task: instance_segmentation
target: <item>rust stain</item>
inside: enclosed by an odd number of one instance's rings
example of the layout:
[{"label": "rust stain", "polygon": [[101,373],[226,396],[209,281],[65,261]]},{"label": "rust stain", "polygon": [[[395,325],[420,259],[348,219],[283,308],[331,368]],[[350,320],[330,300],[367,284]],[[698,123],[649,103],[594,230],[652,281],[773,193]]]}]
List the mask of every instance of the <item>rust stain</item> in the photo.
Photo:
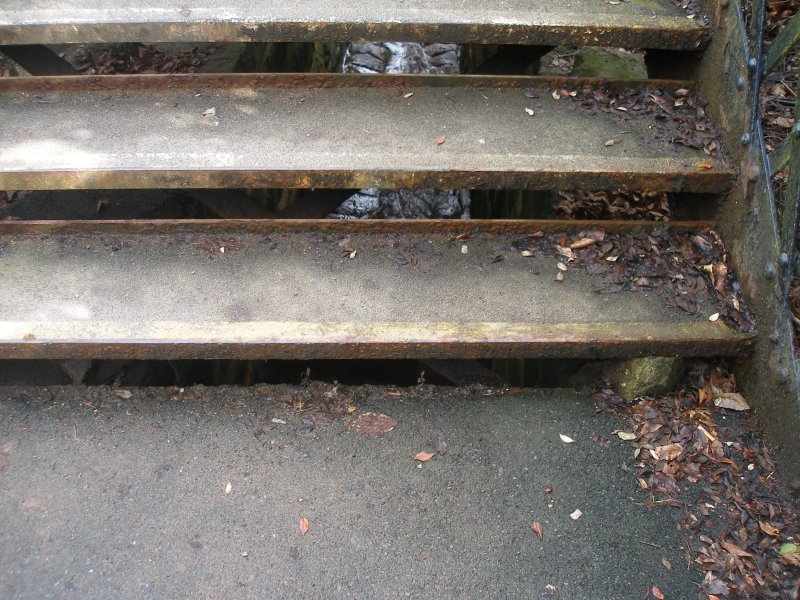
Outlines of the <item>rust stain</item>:
[{"label": "rust stain", "polygon": [[[122,323],[0,323],[0,358],[53,359],[89,358],[146,359],[251,359],[456,358],[502,358],[547,357],[603,358],[648,355],[735,356],[748,355],[752,334],[734,332],[721,323],[599,323],[577,324],[477,323],[358,323],[342,322],[320,323],[250,322],[217,323],[163,322],[139,323],[134,329]],[[36,341],[22,342],[13,332],[33,328],[39,336]]]},{"label": "rust stain", "polygon": [[[423,42],[434,39],[442,42],[484,44],[535,44],[555,46],[564,44],[572,46],[597,45],[662,49],[694,50],[710,39],[708,30],[678,15],[655,15],[647,17],[622,13],[618,16],[602,15],[604,22],[595,27],[575,26],[588,17],[567,15],[579,23],[564,24],[521,16],[509,15],[512,22],[505,24],[486,22],[464,23],[421,23],[409,21],[380,22],[316,21],[277,21],[262,23],[236,19],[207,22],[181,17],[178,22],[161,21],[147,22],[65,23],[54,20],[46,23],[0,25],[0,44],[112,43],[117,42],[199,42],[212,40],[216,42],[338,42],[395,39],[411,42]],[[590,15],[588,19],[599,19],[598,15]]]},{"label": "rust stain", "polygon": [[[476,219],[464,220],[442,219],[380,219],[358,220],[314,219],[208,219],[186,220],[132,220],[64,221],[55,220],[33,221],[0,221],[0,235],[80,234],[85,233],[100,235],[125,233],[150,234],[206,233],[218,240],[223,236],[240,233],[304,233],[321,232],[335,234],[360,233],[434,233],[473,235],[483,232],[490,233],[521,234],[539,232],[573,232],[600,229],[611,232],[651,231],[665,227],[665,223],[623,220],[558,220]],[[702,230],[712,225],[706,221],[671,221],[668,228],[689,231]]]},{"label": "rust stain", "polygon": [[561,170],[546,169],[534,163],[526,170],[481,169],[448,171],[430,170],[421,171],[356,169],[315,171],[299,170],[273,170],[266,168],[259,170],[177,170],[46,171],[0,172],[0,189],[46,190],[51,189],[171,189],[187,187],[202,188],[303,188],[356,189],[369,187],[421,189],[432,188],[505,189],[606,189],[621,188],[633,191],[667,191],[717,194],[731,189],[736,176],[736,171],[721,167],[710,170],[698,170],[667,162],[661,172],[653,172],[651,163],[636,170],[637,160],[628,160],[628,169],[621,169],[612,165],[592,171],[576,172],[566,163]]},{"label": "rust stain", "polygon": [[137,91],[208,88],[217,89],[324,89],[333,88],[396,89],[425,87],[438,88],[487,89],[521,89],[527,87],[575,88],[582,87],[617,89],[640,86],[691,87],[692,83],[686,80],[658,79],[628,79],[610,80],[593,77],[459,75],[419,75],[393,74],[374,77],[357,74],[297,73],[188,73],[180,74],[95,75],[19,77],[0,79],[0,93],[44,93],[102,91]]}]

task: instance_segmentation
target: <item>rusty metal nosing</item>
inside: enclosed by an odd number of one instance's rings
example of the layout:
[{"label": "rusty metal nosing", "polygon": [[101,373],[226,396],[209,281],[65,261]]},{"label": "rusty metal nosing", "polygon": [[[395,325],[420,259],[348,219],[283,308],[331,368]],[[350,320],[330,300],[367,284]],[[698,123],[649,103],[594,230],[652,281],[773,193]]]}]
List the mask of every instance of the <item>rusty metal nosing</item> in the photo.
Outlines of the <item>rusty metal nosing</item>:
[{"label": "rusty metal nosing", "polygon": [[698,231],[713,225],[707,221],[668,221],[593,220],[449,219],[261,219],[201,219],[155,220],[132,219],[128,220],[76,220],[0,221],[0,235],[25,235],[85,233],[109,234],[118,233],[263,233],[271,232],[286,233],[309,233],[313,232],[338,233],[445,233],[449,234],[472,233],[490,233],[521,234],[540,232],[572,232],[597,229],[609,232],[621,232],[652,231],[666,228],[685,231]]},{"label": "rusty metal nosing", "polygon": [[558,323],[554,324],[504,323],[461,323],[241,322],[219,323],[156,321],[129,325],[113,322],[0,322],[0,358],[33,359],[41,358],[210,359],[262,359],[451,358],[571,357],[584,358],[602,358],[647,355],[735,356],[748,354],[753,341],[752,334],[734,332],[722,323]]}]

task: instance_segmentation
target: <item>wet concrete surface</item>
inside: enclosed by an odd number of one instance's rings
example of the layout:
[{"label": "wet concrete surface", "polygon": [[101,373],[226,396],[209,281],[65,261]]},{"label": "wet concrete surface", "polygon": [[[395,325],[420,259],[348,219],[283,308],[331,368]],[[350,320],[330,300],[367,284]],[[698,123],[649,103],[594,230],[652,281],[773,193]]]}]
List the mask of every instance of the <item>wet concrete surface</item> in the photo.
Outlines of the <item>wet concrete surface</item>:
[{"label": "wet concrete surface", "polygon": [[[0,387],[0,598],[477,598],[642,599],[654,584],[670,599],[697,599],[701,573],[687,567],[677,523],[681,510],[659,505],[649,512],[632,470],[633,450],[612,433],[623,424],[614,415],[596,414],[592,399],[567,390],[542,390],[503,395],[485,389],[350,387],[315,384],[310,387],[129,388],[132,395],[107,387]],[[353,417],[368,410],[387,414],[397,421],[396,429],[380,437],[366,437],[349,426]],[[445,443],[447,452],[419,466],[412,457],[420,451],[437,452]],[[541,523],[543,540],[531,530],[532,520]],[[309,532],[300,534],[300,516],[308,519]],[[569,516],[578,508],[583,514],[577,521]],[[566,445],[559,433],[577,440]],[[324,412],[307,412],[325,403]],[[559,588],[550,597],[546,585]],[[667,572],[662,557],[674,566]]]}]

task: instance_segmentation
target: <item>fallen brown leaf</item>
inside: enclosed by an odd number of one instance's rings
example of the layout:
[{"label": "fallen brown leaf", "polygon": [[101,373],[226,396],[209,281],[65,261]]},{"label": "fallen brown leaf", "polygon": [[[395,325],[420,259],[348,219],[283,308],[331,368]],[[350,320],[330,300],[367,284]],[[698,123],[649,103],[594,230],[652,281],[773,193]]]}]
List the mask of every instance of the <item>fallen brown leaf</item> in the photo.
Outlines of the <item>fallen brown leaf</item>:
[{"label": "fallen brown leaf", "polygon": [[759,526],[761,530],[765,533],[770,536],[776,537],[780,535],[780,530],[770,524],[759,521]]},{"label": "fallen brown leaf", "polygon": [[742,411],[749,410],[750,408],[747,402],[741,394],[733,392],[729,393],[724,392],[717,395],[714,399],[714,406],[731,410]]},{"label": "fallen brown leaf", "polygon": [[595,244],[599,241],[594,239],[588,238],[582,238],[570,244],[570,248],[574,250],[585,248]]},{"label": "fallen brown leaf", "polygon": [[720,262],[713,265],[711,271],[714,287],[720,294],[724,294],[728,276],[728,269],[726,265]]},{"label": "fallen brown leaf", "polygon": [[655,459],[668,461],[676,459],[680,455],[683,450],[683,447],[677,443],[657,447],[652,450]]},{"label": "fallen brown leaf", "polygon": [[715,594],[728,595],[729,593],[729,589],[722,580],[719,579],[712,576],[711,573],[707,573],[705,580],[700,587],[709,595]]},{"label": "fallen brown leaf", "polygon": [[300,516],[299,521],[299,527],[301,534],[302,535],[304,535],[308,532],[309,528],[309,523],[306,517],[302,516]]},{"label": "fallen brown leaf", "polygon": [[543,538],[543,534],[541,526],[539,522],[535,521],[531,523],[531,528],[541,541]]},{"label": "fallen brown leaf", "polygon": [[436,137],[435,141],[437,145],[441,145],[445,143],[446,139],[446,136],[442,135],[441,135],[437,137]]},{"label": "fallen brown leaf", "polygon": [[437,447],[437,452],[439,456],[445,456],[447,452],[448,449],[447,444],[444,440],[440,440]]},{"label": "fallen brown leaf", "polygon": [[386,415],[372,412],[360,414],[354,421],[351,426],[356,430],[367,436],[379,436],[389,432],[394,429],[396,425],[396,421]]},{"label": "fallen brown leaf", "polygon": [[719,544],[728,552],[733,555],[740,558],[752,558],[753,555],[737,545],[723,540],[719,540]]},{"label": "fallen brown leaf", "polygon": [[426,452],[418,452],[414,457],[414,459],[420,462],[426,462],[432,459],[435,455],[434,453]]},{"label": "fallen brown leaf", "polygon": [[789,553],[785,553],[781,555],[781,559],[785,564],[794,566],[800,568],[800,553],[796,552],[791,552]]},{"label": "fallen brown leaf", "polygon": [[652,595],[658,600],[665,600],[665,596],[657,586],[653,586],[651,590]]}]

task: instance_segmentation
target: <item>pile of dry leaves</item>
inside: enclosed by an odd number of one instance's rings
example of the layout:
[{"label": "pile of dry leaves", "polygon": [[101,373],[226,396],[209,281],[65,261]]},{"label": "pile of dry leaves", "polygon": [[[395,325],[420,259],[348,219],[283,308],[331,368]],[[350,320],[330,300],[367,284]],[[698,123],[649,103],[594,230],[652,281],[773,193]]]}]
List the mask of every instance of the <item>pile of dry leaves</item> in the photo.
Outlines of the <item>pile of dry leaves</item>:
[{"label": "pile of dry leaves", "polygon": [[667,221],[671,219],[671,211],[668,193],[661,192],[633,192],[620,190],[608,191],[576,191],[559,192],[560,199],[554,207],[555,218],[596,220],[601,219],[619,219]]},{"label": "pile of dry leaves", "polygon": [[800,70],[800,46],[787,56],[777,69],[766,75],[761,93],[761,112],[762,124],[767,148],[770,152],[779,146],[786,137],[794,124],[794,110],[798,87],[798,74]]},{"label": "pile of dry leaves", "polygon": [[196,47],[191,49],[166,53],[152,46],[135,43],[98,46],[85,46],[76,50],[73,59],[76,69],[82,73],[93,74],[101,74],[190,73],[196,72],[214,50],[213,48],[200,49]]},{"label": "pile of dry leaves", "polygon": [[687,541],[687,566],[692,559],[706,574],[700,587],[711,599],[740,598],[797,599],[800,592],[800,529],[790,496],[778,485],[774,476],[775,466],[768,450],[747,417],[740,418],[750,407],[737,391],[734,378],[722,369],[697,366],[691,373],[687,383],[673,396],[643,399],[635,404],[626,404],[609,389],[598,390],[594,397],[624,420],[627,425],[616,434],[634,444],[638,484],[648,492],[648,505],[665,504],[681,508],[686,512],[679,526],[693,534],[694,544]]},{"label": "pile of dry leaves", "polygon": [[668,91],[662,87],[653,88],[629,88],[623,91],[608,89],[585,88],[565,94],[574,100],[577,105],[593,114],[599,111],[616,115],[624,121],[645,116],[655,119],[655,124],[651,129],[654,138],[673,144],[679,144],[692,148],[701,149],[710,156],[717,156],[720,152],[720,144],[715,127],[706,115],[705,103],[691,92],[688,88],[678,88]]},{"label": "pile of dry leaves", "polygon": [[[762,123],[766,140],[770,151],[778,146],[786,136],[792,125],[798,88],[798,74],[800,70],[800,47],[795,47],[783,61],[771,72],[766,74],[761,92],[761,105]],[[800,9],[800,0],[785,0],[778,2],[768,2],[767,23],[765,34],[765,41],[768,46]]]},{"label": "pile of dry leaves", "polygon": [[753,329],[753,318],[743,302],[738,283],[732,278],[727,253],[720,236],[711,227],[700,231],[688,231],[665,226],[661,228],[622,233],[599,230],[582,231],[575,234],[529,234],[516,239],[512,245],[517,251],[555,258],[562,272],[571,266],[582,268],[597,278],[596,292],[606,293],[654,291],[665,299],[667,305],[692,314],[699,313],[703,305],[710,304],[713,308],[707,311],[711,320],[721,319],[736,330],[749,331]]},{"label": "pile of dry leaves", "polygon": [[570,74],[574,67],[576,56],[580,53],[580,49],[566,49],[562,48],[556,52],[551,61],[551,65],[560,69],[565,74]]}]

